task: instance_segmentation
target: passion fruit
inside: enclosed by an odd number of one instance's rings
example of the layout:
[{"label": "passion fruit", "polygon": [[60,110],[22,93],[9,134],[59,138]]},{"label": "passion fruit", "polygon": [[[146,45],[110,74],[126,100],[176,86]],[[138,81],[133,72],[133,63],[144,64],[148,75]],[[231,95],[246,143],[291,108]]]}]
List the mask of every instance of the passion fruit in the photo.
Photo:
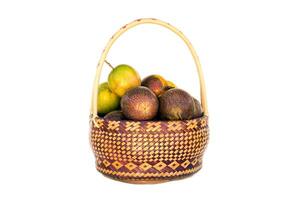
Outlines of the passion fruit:
[{"label": "passion fruit", "polygon": [[195,106],[193,98],[190,94],[183,90],[181,89],[175,88],[167,91],[159,97],[160,106],[159,108],[160,118],[166,120],[185,120],[192,119],[194,115]]},{"label": "passion fruit", "polygon": [[125,120],[125,118],[122,112],[123,111],[117,110],[115,111],[113,111],[109,113],[104,116],[104,119],[113,120]]},{"label": "passion fruit", "polygon": [[149,89],[146,87],[140,86],[130,90],[122,97],[121,102],[121,107],[123,115],[128,119],[135,120],[150,120],[154,118],[157,115],[159,104],[158,100],[155,94]]}]

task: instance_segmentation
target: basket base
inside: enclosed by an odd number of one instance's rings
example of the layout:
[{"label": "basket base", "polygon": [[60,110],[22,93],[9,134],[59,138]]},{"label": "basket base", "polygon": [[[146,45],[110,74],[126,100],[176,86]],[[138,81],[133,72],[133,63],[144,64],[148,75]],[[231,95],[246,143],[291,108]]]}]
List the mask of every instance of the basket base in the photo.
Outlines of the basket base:
[{"label": "basket base", "polygon": [[119,181],[124,183],[135,184],[158,184],[168,182],[172,180],[131,180],[117,179],[110,176],[104,175],[105,176],[108,178],[113,179],[111,180]]},{"label": "basket base", "polygon": [[167,182],[180,180],[188,178],[192,176],[199,171],[202,167],[203,166],[199,166],[199,168],[194,172],[190,174],[178,176],[179,177],[168,177],[164,178],[144,179],[128,179],[120,178],[113,176],[111,176],[102,172],[102,175],[113,180],[125,183],[132,184],[156,184],[165,183]]}]

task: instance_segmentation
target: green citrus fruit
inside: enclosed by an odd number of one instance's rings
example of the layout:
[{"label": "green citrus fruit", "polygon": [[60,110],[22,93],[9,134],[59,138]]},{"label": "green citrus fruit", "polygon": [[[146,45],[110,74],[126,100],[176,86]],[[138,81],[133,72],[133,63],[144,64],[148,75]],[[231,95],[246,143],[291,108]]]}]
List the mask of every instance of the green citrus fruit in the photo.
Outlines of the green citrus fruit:
[{"label": "green citrus fruit", "polygon": [[137,87],[141,85],[141,79],[139,75],[136,71],[135,69],[128,65],[122,64],[123,65],[119,65],[113,69],[110,73],[108,77],[108,82],[110,90],[116,94],[121,97],[129,90],[133,88]]},{"label": "green citrus fruit", "polygon": [[118,96],[110,90],[107,82],[106,82],[99,85],[98,94],[98,100],[97,104],[98,112],[99,115],[104,115],[110,112],[118,109],[120,104],[120,97]]}]

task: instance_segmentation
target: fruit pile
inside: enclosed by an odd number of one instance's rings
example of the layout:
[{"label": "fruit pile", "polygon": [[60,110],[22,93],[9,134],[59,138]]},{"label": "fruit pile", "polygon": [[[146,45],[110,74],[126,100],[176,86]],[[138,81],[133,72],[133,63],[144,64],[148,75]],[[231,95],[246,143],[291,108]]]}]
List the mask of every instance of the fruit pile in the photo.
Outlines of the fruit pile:
[{"label": "fruit pile", "polygon": [[142,81],[135,69],[128,65],[123,64],[113,68],[108,77],[108,81],[99,85],[97,109],[98,108],[98,115],[110,120],[186,120],[196,118],[202,116],[202,109],[198,100],[194,98],[184,90],[176,88],[175,84],[166,80],[160,75],[151,75],[143,79]]}]

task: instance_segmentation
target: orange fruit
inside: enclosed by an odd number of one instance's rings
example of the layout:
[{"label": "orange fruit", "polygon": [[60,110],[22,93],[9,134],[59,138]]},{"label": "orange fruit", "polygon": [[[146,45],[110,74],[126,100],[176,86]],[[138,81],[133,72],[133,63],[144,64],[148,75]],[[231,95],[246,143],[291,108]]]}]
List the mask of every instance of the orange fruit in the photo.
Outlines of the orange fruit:
[{"label": "orange fruit", "polygon": [[167,83],[166,81],[162,76],[158,75],[152,75],[148,76],[142,80],[142,86],[148,87],[151,91],[155,93],[156,96],[159,96],[165,92],[165,87],[166,89]]}]

